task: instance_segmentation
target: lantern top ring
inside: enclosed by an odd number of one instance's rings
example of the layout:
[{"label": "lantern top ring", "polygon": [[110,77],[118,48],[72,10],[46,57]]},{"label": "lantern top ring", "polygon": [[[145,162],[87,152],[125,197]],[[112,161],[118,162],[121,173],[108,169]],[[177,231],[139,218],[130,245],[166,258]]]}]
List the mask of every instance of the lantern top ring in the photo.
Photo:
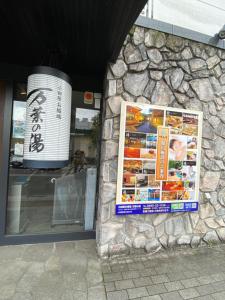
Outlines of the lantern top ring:
[{"label": "lantern top ring", "polygon": [[65,81],[71,85],[71,80],[69,76],[65,73],[57,69],[47,66],[35,66],[31,71],[30,75],[37,74],[44,74],[54,76],[59,78]]}]

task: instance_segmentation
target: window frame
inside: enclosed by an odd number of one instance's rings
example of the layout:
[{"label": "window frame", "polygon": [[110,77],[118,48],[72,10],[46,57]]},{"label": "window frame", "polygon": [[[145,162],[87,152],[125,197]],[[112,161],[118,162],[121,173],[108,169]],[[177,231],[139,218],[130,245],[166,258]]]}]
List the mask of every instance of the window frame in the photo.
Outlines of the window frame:
[{"label": "window frame", "polygon": [[[5,245],[37,243],[43,243],[65,241],[79,240],[94,239],[96,238],[96,234],[95,230],[79,232],[52,233],[38,234],[14,235],[10,235],[6,234],[6,222],[8,191],[9,162],[9,155],[11,132],[12,115],[13,105],[13,81],[4,81],[5,86],[5,90],[4,97],[3,122],[0,118],[0,126],[2,126],[2,143],[0,143],[0,160],[1,164],[0,173],[0,236],[0,245]],[[98,189],[98,174],[97,179],[96,199],[97,199]],[[100,137],[101,135],[102,127],[100,123]],[[98,170],[99,175],[99,169],[100,161],[99,159]],[[101,115],[102,106],[101,105],[100,114]],[[96,210],[94,219],[96,220]],[[0,98],[1,96],[1,90],[0,92]]]}]

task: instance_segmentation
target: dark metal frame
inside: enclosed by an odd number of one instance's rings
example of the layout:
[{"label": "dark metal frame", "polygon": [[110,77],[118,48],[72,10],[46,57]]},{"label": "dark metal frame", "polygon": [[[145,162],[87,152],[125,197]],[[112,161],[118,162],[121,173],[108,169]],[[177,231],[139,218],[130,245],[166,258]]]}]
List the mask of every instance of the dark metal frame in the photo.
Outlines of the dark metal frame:
[{"label": "dark metal frame", "polygon": [[2,162],[2,167],[0,170],[0,245],[20,244],[31,243],[42,243],[64,241],[76,240],[95,239],[96,235],[94,231],[75,232],[69,233],[44,234],[26,235],[6,235],[6,220],[8,188],[9,161],[10,138],[11,134],[11,120],[12,114],[13,92],[13,81],[7,81],[6,84],[5,100],[4,111],[3,132],[2,141],[2,156],[0,159]]}]

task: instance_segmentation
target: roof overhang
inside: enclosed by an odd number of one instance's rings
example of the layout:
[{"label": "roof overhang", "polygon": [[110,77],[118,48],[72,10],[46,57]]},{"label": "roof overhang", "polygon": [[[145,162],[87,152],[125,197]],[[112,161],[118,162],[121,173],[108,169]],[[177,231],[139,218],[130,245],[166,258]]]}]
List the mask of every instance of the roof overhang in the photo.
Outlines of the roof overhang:
[{"label": "roof overhang", "polygon": [[20,65],[30,67],[38,65],[48,65],[56,67],[69,74],[84,77],[88,75],[89,77],[103,79],[107,63],[115,61],[119,53],[126,35],[139,15],[147,0],[54,0],[41,0],[35,1],[25,0],[17,1],[9,0],[2,3],[0,10],[0,34],[1,38],[0,57],[0,62]]}]

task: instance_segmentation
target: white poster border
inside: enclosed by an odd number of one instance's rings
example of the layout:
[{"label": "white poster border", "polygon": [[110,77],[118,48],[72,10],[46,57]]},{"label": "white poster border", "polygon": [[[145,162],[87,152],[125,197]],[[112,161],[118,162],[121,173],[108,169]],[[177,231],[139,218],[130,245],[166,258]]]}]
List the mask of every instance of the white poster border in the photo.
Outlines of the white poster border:
[{"label": "white poster border", "polygon": [[[121,103],[120,127],[119,145],[118,158],[118,170],[117,178],[116,201],[116,205],[127,205],[131,203],[125,203],[121,201],[122,196],[123,184],[123,167],[125,142],[126,122],[126,118],[127,106],[139,107],[140,108],[146,107],[152,109],[156,109],[163,110],[165,115],[166,111],[177,112],[191,114],[198,115],[198,125],[197,148],[197,154],[196,167],[197,171],[195,185],[195,198],[196,196],[195,202],[199,202],[200,173],[201,163],[201,156],[202,134],[203,112],[201,111],[191,110],[171,107],[165,106],[161,106],[143,103],[140,103],[123,101]],[[161,203],[174,203],[178,201],[155,201],[141,202],[141,204],[147,204],[152,203],[150,204]],[[179,204],[180,203],[187,203],[187,200],[179,200]],[[140,202],[132,202],[132,204],[140,204]],[[165,123],[165,116],[164,121]]]}]

